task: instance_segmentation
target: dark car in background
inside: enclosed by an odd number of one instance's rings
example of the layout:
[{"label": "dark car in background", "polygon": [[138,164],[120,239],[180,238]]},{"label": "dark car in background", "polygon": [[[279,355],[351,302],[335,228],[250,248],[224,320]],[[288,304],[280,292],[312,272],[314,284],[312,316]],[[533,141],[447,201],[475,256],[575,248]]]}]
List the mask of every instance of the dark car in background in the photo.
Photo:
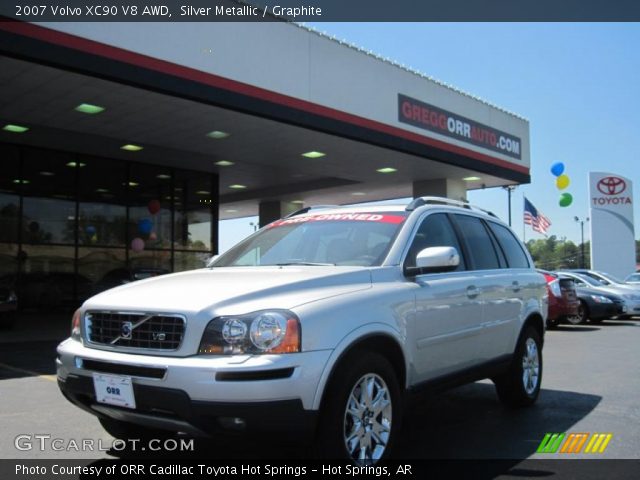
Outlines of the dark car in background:
[{"label": "dark car in background", "polygon": [[545,278],[547,285],[547,291],[549,300],[549,304],[547,322],[547,328],[553,328],[559,325],[562,321],[566,321],[571,324],[580,324],[579,311],[580,303],[578,299],[574,283],[571,279],[561,278],[556,274],[545,270],[538,270]]},{"label": "dark car in background", "polygon": [[[578,312],[580,323],[584,323],[588,320],[592,323],[599,323],[604,320],[622,315],[626,312],[625,300],[621,297],[612,293],[603,292],[601,289],[592,288],[586,283],[574,282],[577,294],[580,304]],[[574,281],[574,279],[562,273],[557,273],[561,280],[566,279]]]},{"label": "dark car in background", "polygon": [[13,285],[0,285],[0,327],[12,327],[15,322],[16,318],[17,304],[18,306],[17,296],[13,287]]},{"label": "dark car in background", "polygon": [[69,272],[23,272],[18,275],[11,274],[0,277],[0,285],[13,285],[12,289],[19,300],[20,310],[35,309],[47,311],[53,311],[74,308],[92,295],[91,287],[92,282],[84,276]]}]

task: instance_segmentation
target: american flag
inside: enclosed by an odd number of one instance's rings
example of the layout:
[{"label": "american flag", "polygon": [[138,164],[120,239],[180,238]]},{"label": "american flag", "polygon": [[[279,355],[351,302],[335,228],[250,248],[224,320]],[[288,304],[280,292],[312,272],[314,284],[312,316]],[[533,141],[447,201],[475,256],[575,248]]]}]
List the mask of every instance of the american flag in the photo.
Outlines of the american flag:
[{"label": "american flag", "polygon": [[531,225],[533,230],[542,234],[546,234],[547,230],[551,225],[551,221],[535,208],[533,204],[524,197],[524,223]]}]

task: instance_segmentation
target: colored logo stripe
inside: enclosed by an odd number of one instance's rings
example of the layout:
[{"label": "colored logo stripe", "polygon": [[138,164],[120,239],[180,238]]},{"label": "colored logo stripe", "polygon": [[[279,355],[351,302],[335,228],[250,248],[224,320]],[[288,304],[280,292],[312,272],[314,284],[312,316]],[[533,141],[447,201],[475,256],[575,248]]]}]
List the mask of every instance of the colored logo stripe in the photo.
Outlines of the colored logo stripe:
[{"label": "colored logo stripe", "polygon": [[547,433],[540,444],[537,450],[537,453],[554,453],[557,451],[565,437],[565,433]]},{"label": "colored logo stripe", "polygon": [[584,453],[603,453],[607,447],[612,437],[612,433],[595,433],[592,437],[587,446]]},{"label": "colored logo stripe", "polygon": [[583,446],[589,436],[589,433],[572,433],[567,436],[567,438],[560,451],[560,453],[579,453]]}]

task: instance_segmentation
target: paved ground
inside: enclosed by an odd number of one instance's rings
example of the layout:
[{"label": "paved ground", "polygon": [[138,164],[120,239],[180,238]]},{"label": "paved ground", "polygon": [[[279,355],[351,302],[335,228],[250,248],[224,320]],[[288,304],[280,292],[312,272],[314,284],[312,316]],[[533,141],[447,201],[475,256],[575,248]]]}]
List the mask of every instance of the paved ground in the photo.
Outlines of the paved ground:
[{"label": "paved ground", "polygon": [[[394,455],[399,458],[442,458],[446,459],[487,458],[519,459],[551,457],[534,453],[546,432],[611,432],[613,437],[605,453],[597,458],[640,458],[640,377],[637,372],[640,359],[640,321],[607,321],[600,325],[568,326],[547,333],[543,387],[538,404],[533,408],[515,411],[506,410],[498,404],[491,382],[479,382],[424,401],[409,413]],[[58,392],[54,374],[55,336],[63,335],[68,328],[66,324],[56,327],[49,325],[49,333],[40,335],[40,341],[24,342],[24,334],[0,332],[0,458],[113,458],[123,454],[113,451],[88,452],[20,451],[13,446],[15,437],[22,434],[47,434],[65,441],[86,439],[99,440],[108,448],[112,439],[103,431],[95,418],[72,406]],[[283,439],[271,439],[268,445],[216,442],[197,443],[196,448],[215,458],[305,458],[306,449],[293,445],[283,446]],[[33,325],[42,320],[32,318]]]}]

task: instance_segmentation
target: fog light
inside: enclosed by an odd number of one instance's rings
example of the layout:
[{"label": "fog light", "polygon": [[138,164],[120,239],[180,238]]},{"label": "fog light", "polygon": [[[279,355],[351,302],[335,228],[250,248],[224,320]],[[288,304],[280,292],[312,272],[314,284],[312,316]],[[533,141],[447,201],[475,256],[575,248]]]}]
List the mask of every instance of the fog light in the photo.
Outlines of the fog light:
[{"label": "fog light", "polygon": [[246,422],[244,419],[237,417],[218,417],[218,421],[223,428],[228,430],[243,431],[246,427]]}]

